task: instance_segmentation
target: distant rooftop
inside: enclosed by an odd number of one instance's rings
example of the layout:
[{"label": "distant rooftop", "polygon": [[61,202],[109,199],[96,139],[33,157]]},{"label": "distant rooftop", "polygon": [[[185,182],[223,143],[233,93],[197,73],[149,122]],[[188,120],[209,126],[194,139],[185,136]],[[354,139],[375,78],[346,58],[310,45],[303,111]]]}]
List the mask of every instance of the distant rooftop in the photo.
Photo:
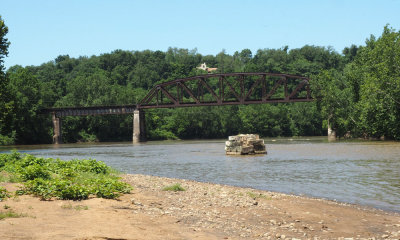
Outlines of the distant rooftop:
[{"label": "distant rooftop", "polygon": [[197,69],[200,69],[208,72],[209,73],[216,71],[217,71],[218,68],[210,68],[206,66],[206,63],[202,63],[199,68],[198,66]]}]

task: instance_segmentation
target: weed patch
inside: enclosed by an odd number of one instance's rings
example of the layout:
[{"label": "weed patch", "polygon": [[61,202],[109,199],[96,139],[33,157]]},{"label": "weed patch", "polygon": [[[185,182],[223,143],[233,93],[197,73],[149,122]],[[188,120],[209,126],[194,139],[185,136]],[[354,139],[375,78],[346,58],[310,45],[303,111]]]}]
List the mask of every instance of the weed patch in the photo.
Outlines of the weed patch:
[{"label": "weed patch", "polygon": [[185,189],[178,183],[176,184],[164,187],[163,190],[164,191],[175,191],[173,192],[180,191],[185,191]]},{"label": "weed patch", "polygon": [[0,186],[0,201],[2,201],[4,199],[11,197],[10,192],[8,192],[5,188]]},{"label": "weed patch", "polygon": [[247,192],[248,196],[254,199],[254,200],[262,198],[261,199],[271,200],[272,198],[267,196],[263,194],[258,194],[251,192]]},{"label": "weed patch", "polygon": [[0,220],[2,220],[6,218],[12,218],[27,217],[27,215],[25,214],[21,214],[13,212],[15,211],[10,210],[5,212],[0,212]]},{"label": "weed patch", "polygon": [[73,209],[77,211],[84,210],[88,210],[89,208],[88,206],[84,205],[80,205],[72,206],[72,204],[68,204],[66,205],[62,205],[61,208],[66,209]]}]

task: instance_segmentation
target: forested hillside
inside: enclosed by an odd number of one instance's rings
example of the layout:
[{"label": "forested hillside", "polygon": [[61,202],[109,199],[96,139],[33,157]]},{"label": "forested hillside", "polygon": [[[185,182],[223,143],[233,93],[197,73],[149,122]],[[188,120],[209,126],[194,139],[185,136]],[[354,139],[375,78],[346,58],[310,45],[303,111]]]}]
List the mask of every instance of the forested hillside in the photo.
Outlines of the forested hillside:
[{"label": "forested hillside", "polygon": [[[38,66],[21,67],[17,65],[9,68],[2,76],[0,99],[0,142],[22,144],[51,143],[52,137],[51,116],[38,114],[38,110],[49,107],[112,105],[137,104],[156,83],[207,73],[195,68],[204,62],[210,67],[216,67],[218,72],[259,72],[286,73],[310,77],[315,102],[307,103],[270,104],[241,106],[202,107],[146,110],[146,123],[148,139],[169,139],[220,138],[239,133],[258,133],[262,136],[302,136],[326,135],[328,121],[339,137],[348,136],[356,137],[400,139],[400,33],[386,26],[379,39],[372,36],[367,39],[365,46],[350,46],[339,53],[330,48],[307,45],[298,49],[290,49],[286,46],[279,49],[261,49],[254,53],[248,49],[240,50],[231,55],[223,51],[215,55],[203,55],[195,50],[170,48],[166,51],[133,51],[117,50],[97,56],[72,58],[67,55],[59,56],[53,60]],[[109,116],[69,117],[63,118],[63,136],[65,142],[90,141],[128,141],[132,139],[132,115],[113,115]]]}]

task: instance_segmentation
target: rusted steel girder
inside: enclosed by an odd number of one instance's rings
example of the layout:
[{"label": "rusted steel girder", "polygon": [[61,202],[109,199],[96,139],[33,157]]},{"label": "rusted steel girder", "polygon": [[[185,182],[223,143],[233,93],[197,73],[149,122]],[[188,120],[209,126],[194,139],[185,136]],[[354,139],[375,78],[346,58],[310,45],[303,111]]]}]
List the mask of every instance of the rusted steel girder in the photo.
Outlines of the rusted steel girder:
[{"label": "rusted steel girder", "polygon": [[77,116],[98,115],[102,115],[125,114],[130,114],[134,112],[137,108],[137,106],[135,105],[124,105],[122,106],[103,106],[81,107],[75,107],[53,108],[49,108],[41,110],[41,113],[51,113],[56,117],[58,118],[68,116]]},{"label": "rusted steel girder", "polygon": [[143,99],[137,106],[138,109],[155,108],[189,107],[198,106],[217,106],[228,105],[251,104],[274,103],[303,102],[313,101],[310,93],[309,84],[309,79],[305,77],[287,74],[269,73],[222,73],[220,74],[213,74],[203,75],[174,80],[156,85]]}]

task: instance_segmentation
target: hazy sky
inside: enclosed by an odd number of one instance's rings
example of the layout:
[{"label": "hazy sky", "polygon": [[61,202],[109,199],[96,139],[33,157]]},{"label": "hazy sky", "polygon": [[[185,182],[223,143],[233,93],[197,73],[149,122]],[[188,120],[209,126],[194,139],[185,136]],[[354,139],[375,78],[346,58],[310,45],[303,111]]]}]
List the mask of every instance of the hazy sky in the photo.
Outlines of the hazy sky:
[{"label": "hazy sky", "polygon": [[340,53],[343,48],[352,44],[362,45],[370,35],[380,36],[385,25],[389,23],[395,30],[400,30],[400,0],[268,0],[211,0],[195,1],[173,0],[145,1],[123,0],[0,0],[0,14],[9,28],[8,38],[11,43],[8,56],[5,60],[6,67],[18,64],[23,66],[30,65],[38,65],[53,60],[59,55],[68,54],[73,57],[97,55],[118,49],[129,50],[142,50],[146,49],[166,51],[170,47],[197,49],[200,54],[216,54],[224,49],[230,54],[249,47],[254,53],[259,49],[270,48],[280,48],[286,45],[291,49],[306,45],[331,46]]}]

